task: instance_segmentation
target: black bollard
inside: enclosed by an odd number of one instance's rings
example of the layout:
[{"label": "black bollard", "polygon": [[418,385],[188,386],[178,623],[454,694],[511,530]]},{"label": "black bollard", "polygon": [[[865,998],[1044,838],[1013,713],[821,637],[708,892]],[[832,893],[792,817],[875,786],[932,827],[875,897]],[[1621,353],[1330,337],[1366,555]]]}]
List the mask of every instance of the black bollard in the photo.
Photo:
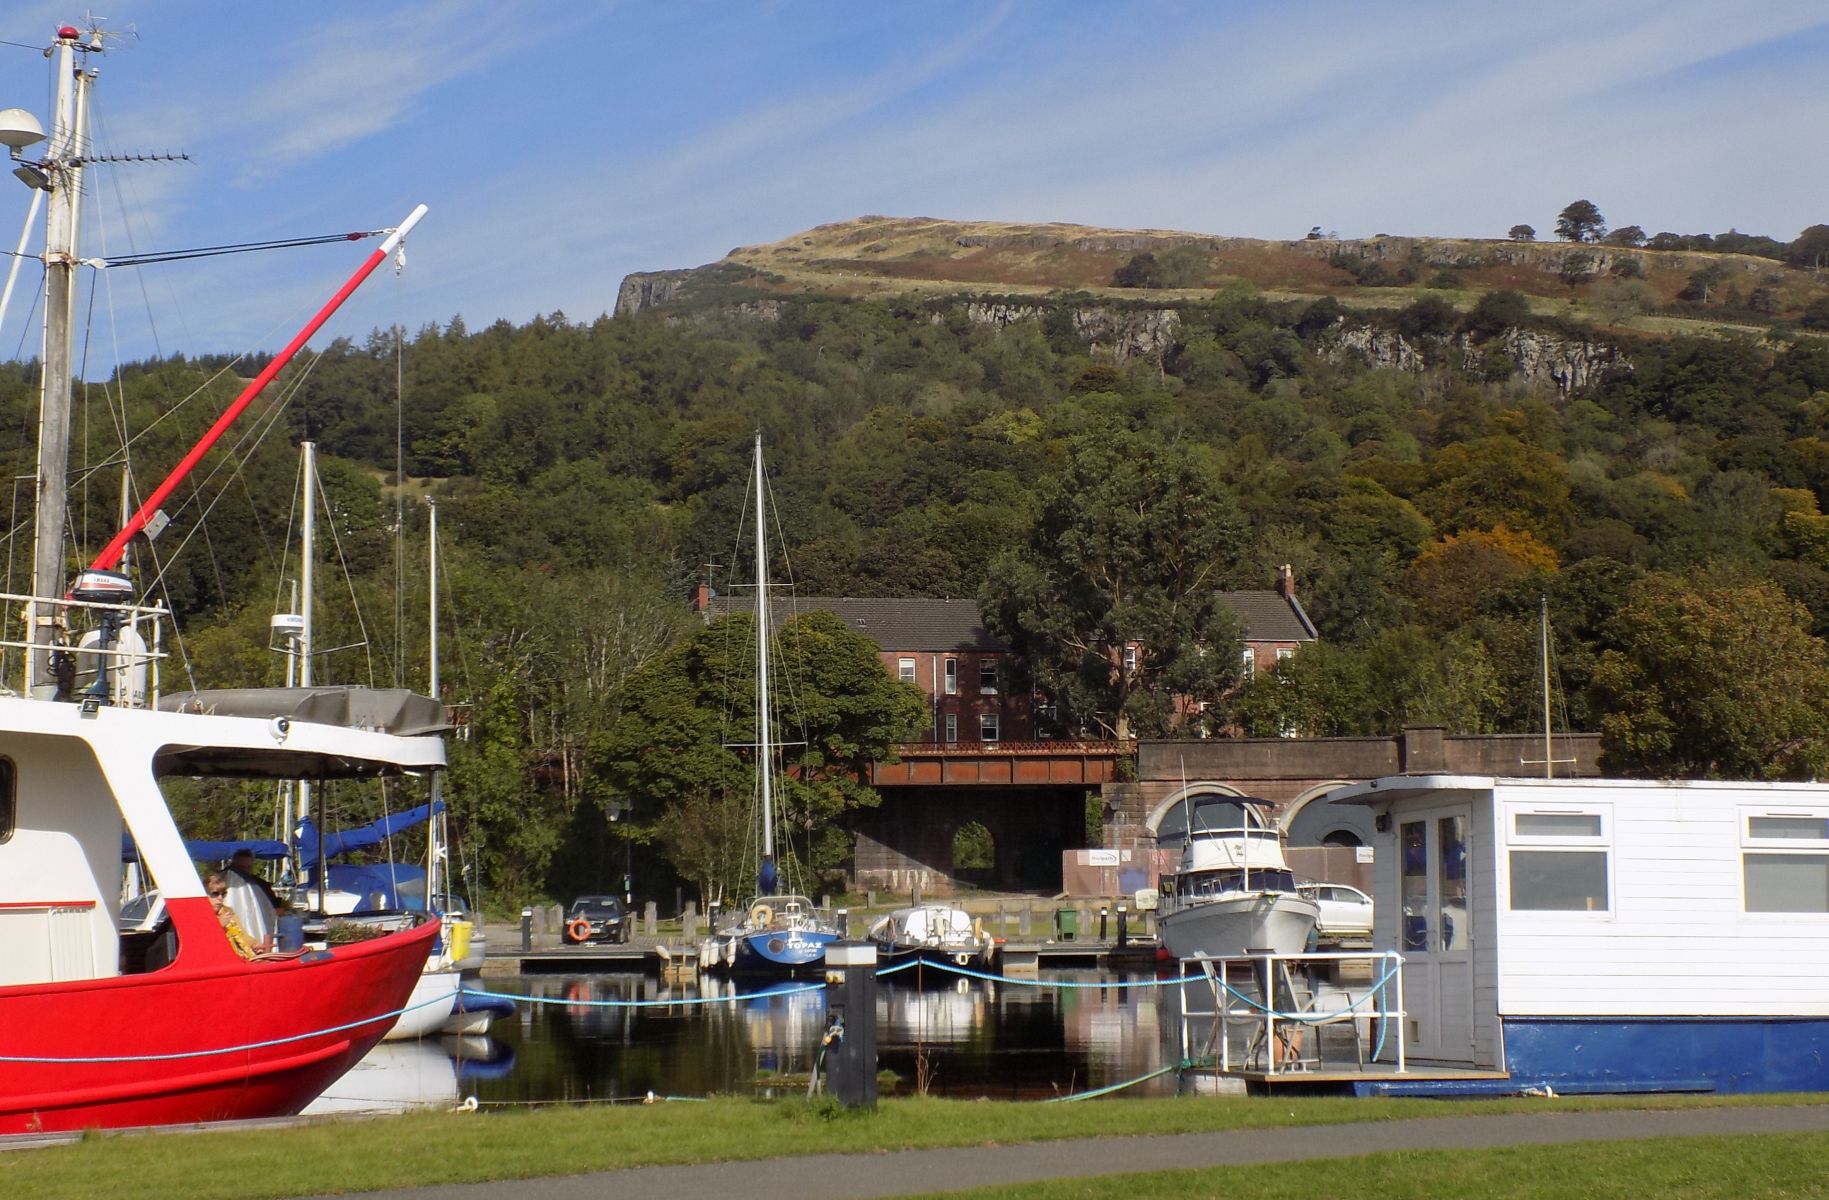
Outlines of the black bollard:
[{"label": "black bollard", "polygon": [[876,946],[867,942],[832,942],[826,947],[826,1025],[822,1049],[826,1089],[841,1105],[874,1109],[876,1102],[877,1046],[876,1023]]},{"label": "black bollard", "polygon": [[1100,908],[1100,926],[1099,938],[1102,943],[1108,939],[1108,928],[1109,906],[1102,905]]},{"label": "black bollard", "polygon": [[848,909],[840,908],[835,911],[835,924],[840,938],[848,937]]},{"label": "black bollard", "polygon": [[1128,943],[1128,910],[1126,905],[1119,904],[1117,910],[1117,943],[1120,949],[1126,947]]},{"label": "black bollard", "polygon": [[532,951],[532,926],[533,910],[529,907],[524,907],[521,912],[521,947],[524,952]]}]

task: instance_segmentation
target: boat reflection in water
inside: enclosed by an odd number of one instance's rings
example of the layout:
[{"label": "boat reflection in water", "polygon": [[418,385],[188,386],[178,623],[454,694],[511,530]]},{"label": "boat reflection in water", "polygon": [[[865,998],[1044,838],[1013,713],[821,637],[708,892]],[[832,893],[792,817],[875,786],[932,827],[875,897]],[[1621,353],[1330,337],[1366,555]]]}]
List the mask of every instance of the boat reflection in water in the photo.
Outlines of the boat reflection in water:
[{"label": "boat reflection in water", "polygon": [[304,1110],[302,1116],[398,1112],[430,1107],[449,1107],[475,1091],[482,1081],[498,1079],[510,1071],[515,1061],[515,1050],[488,1037],[449,1037],[434,1039],[381,1042]]},{"label": "boat reflection in water", "polygon": [[[750,980],[711,978],[676,986],[634,973],[523,978],[516,990],[557,1002],[519,1004],[516,1021],[499,1021],[491,1031],[517,1053],[516,1068],[499,1079],[479,1082],[475,1093],[483,1101],[537,1101],[743,1094],[801,1090],[816,1058],[825,1018],[825,992],[798,982],[761,986]],[[1051,984],[1110,985],[1117,979],[1094,971],[1050,972],[1038,986],[959,979],[947,983],[930,967],[920,987],[904,973],[879,980],[878,1020],[879,1064],[900,1079],[895,1091],[964,1098],[1032,1099],[1067,1094],[1139,1078],[1174,1060],[1178,1053],[1164,1043],[1179,1036],[1171,990]],[[1173,1095],[1172,1075],[1128,1090],[1125,1095]],[[629,1008],[603,1002],[653,1001],[654,1007]],[[737,997],[729,1003],[689,1003],[710,997]]]}]

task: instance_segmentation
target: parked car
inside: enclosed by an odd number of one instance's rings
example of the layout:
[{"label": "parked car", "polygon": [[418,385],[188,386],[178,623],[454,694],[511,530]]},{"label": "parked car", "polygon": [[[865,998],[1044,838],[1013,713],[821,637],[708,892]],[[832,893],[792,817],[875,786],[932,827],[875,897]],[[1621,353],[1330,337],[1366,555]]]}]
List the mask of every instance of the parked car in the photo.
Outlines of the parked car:
[{"label": "parked car", "polygon": [[1316,901],[1319,907],[1316,925],[1318,933],[1325,937],[1371,937],[1373,925],[1373,900],[1353,886],[1333,883],[1308,883],[1297,886],[1300,893]]},{"label": "parked car", "polygon": [[564,929],[564,941],[569,944],[582,944],[594,942],[627,943],[632,935],[632,924],[619,898],[612,896],[586,896],[575,899],[567,911]]}]

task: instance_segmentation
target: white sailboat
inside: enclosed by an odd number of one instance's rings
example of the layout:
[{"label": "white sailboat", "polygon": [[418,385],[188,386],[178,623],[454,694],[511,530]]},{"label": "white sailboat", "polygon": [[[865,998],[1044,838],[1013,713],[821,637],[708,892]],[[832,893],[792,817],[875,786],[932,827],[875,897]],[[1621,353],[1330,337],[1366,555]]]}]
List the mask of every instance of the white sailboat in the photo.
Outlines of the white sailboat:
[{"label": "white sailboat", "polygon": [[701,964],[741,973],[788,975],[823,967],[826,946],[838,938],[838,931],[824,919],[810,898],[800,895],[775,895],[779,877],[775,854],[775,826],[773,816],[773,788],[777,748],[772,729],[769,656],[773,615],[769,603],[764,469],[761,433],[756,434],[754,451],[757,674],[757,741],[755,752],[761,833],[758,872],[758,895],[739,912],[737,920],[708,939],[701,949]]}]

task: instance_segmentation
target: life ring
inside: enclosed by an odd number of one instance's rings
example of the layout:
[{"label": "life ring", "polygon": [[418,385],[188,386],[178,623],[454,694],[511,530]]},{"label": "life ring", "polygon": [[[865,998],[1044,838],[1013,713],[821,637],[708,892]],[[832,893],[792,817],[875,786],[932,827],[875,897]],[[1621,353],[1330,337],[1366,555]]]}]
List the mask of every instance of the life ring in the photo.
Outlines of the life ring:
[{"label": "life ring", "polygon": [[575,942],[582,942],[587,941],[593,929],[588,919],[580,916],[572,919],[566,926],[566,934]]},{"label": "life ring", "polygon": [[765,926],[772,924],[774,914],[772,909],[767,903],[755,903],[749,911],[749,917],[752,925]]}]

